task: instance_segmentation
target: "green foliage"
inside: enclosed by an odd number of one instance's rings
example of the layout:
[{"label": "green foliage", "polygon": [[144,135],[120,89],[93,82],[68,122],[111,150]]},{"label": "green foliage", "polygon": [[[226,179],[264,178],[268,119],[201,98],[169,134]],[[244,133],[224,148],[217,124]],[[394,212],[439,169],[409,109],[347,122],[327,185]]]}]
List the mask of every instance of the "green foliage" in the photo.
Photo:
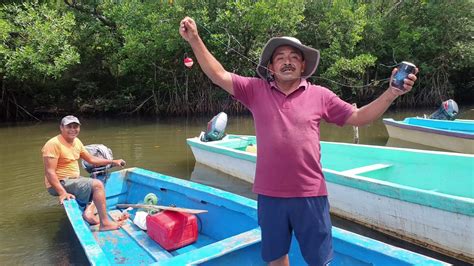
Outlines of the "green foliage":
[{"label": "green foliage", "polygon": [[5,71],[4,67],[6,63],[6,58],[8,54],[9,51],[7,46],[6,43],[9,37],[9,34],[12,30],[12,26],[9,22],[9,21],[4,18],[5,17],[4,13],[0,10],[0,73],[2,76]]},{"label": "green foliage", "polygon": [[117,71],[113,75],[122,76],[131,74],[136,75],[146,75],[160,60],[169,61],[171,54],[175,52],[177,42],[180,38],[175,25],[179,25],[179,20],[171,16],[174,10],[170,5],[159,2],[141,3],[143,2],[130,1],[120,5],[104,5],[104,14],[111,19],[117,24],[117,31],[123,38],[122,46],[117,49],[111,59],[110,63],[117,66]]},{"label": "green foliage", "polygon": [[239,72],[240,74],[253,76],[255,68],[264,45],[271,37],[280,36],[294,36],[297,32],[297,26],[303,19],[304,1],[298,0],[264,1],[243,0],[241,1],[228,1],[226,6],[219,8],[217,12],[218,14],[214,22],[209,25],[211,34],[210,39],[206,41],[212,46],[212,51],[217,54],[222,63],[231,71]]},{"label": "green foliage", "polygon": [[[414,62],[420,69],[418,86],[415,93],[407,95],[406,100],[415,105],[424,99],[428,103],[433,104],[454,96],[457,100],[470,99],[461,96],[456,98],[456,91],[460,91],[463,86],[470,86],[472,91],[472,85],[460,83],[454,85],[452,75],[462,71],[468,73],[473,66],[473,52],[472,35],[474,16],[474,2],[467,0],[459,0],[454,4],[450,1],[430,1],[415,0],[404,2],[391,10],[385,17],[386,23],[382,24],[385,34],[384,38],[392,42],[386,44],[386,54],[381,54],[380,58],[389,64],[405,60]],[[474,96],[470,96],[471,101]]]},{"label": "green foliage", "polygon": [[363,39],[366,26],[369,22],[369,18],[367,14],[367,8],[365,4],[356,5],[352,1],[339,0],[335,1],[308,1],[306,6],[305,15],[305,20],[301,25],[298,37],[307,43],[319,49],[321,53],[321,62],[319,72],[322,82],[339,94],[343,93],[343,88],[351,88],[351,94],[356,94],[363,86],[365,81],[364,78],[369,68],[374,66],[377,59],[375,55],[363,49],[360,49],[359,45]]},{"label": "green foliage", "polygon": [[[195,18],[201,37],[209,49],[228,71],[252,77],[262,49],[269,38],[276,36],[295,36],[304,43],[320,50],[321,58],[319,67],[311,81],[328,87],[347,100],[363,105],[385,90],[393,67],[402,61],[412,61],[420,68],[419,78],[413,92],[400,98],[396,104],[414,106],[438,104],[439,100],[453,97],[458,101],[474,101],[472,73],[474,58],[472,37],[474,18],[474,2],[467,0],[449,1],[399,0],[282,0],[278,1],[256,0],[216,1],[211,0],[147,1],[46,1],[21,4],[8,3],[0,7],[0,73],[2,77],[2,87],[10,93],[16,103],[36,109],[74,108],[68,111],[161,114],[181,114],[189,112],[243,111],[243,107],[237,104],[224,92],[216,88],[202,72],[197,61],[192,69],[185,68],[182,61],[185,56],[194,57],[188,44],[178,34],[179,21],[186,16]],[[0,107],[0,116],[10,107]]]},{"label": "green foliage", "polygon": [[13,78],[21,80],[36,80],[40,81],[46,78],[58,78],[72,65],[79,63],[79,55],[75,47],[71,45],[71,34],[72,30],[75,25],[75,19],[73,13],[61,13],[57,10],[50,9],[45,5],[41,5],[34,3],[25,3],[20,6],[15,5],[7,6],[1,11],[9,22],[1,25],[6,31],[1,34],[2,42],[2,52],[5,63],[5,68],[4,73],[7,78]]}]

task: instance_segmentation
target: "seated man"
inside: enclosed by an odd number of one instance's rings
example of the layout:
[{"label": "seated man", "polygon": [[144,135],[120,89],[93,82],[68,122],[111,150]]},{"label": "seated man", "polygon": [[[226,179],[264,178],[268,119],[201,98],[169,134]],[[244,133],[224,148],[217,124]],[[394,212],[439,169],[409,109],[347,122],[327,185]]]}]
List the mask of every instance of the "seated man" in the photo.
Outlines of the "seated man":
[{"label": "seated man", "polygon": [[[90,155],[84,147],[82,143],[77,137],[80,131],[80,125],[79,119],[69,114],[61,120],[60,127],[60,134],[48,140],[42,149],[42,154],[45,171],[45,184],[49,193],[54,196],[59,196],[60,205],[65,201],[63,200],[76,199],[80,205],[86,206],[83,216],[86,221],[93,225],[100,223],[100,231],[120,229],[121,224],[110,220],[106,211],[106,203],[104,187],[103,183],[96,179],[81,177],[78,161],[81,158],[91,164],[99,166],[111,164],[115,166],[125,166],[125,161],[121,159],[115,160],[111,160],[100,158]],[[94,215],[97,208],[99,219]],[[87,205],[91,200],[91,204]]]}]

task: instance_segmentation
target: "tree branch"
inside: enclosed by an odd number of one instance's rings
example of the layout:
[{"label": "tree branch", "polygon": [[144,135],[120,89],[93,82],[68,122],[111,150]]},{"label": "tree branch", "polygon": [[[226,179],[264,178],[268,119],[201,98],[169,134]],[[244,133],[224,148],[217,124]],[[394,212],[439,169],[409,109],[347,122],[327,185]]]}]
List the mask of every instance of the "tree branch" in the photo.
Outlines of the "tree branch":
[{"label": "tree branch", "polygon": [[72,8],[73,8],[81,12],[89,14],[97,19],[101,22],[108,27],[113,28],[111,29],[116,30],[117,26],[115,22],[110,20],[104,16],[104,15],[97,11],[98,10],[94,7],[95,8],[89,8],[83,5],[79,4],[78,4],[76,0],[64,0],[65,4]]},{"label": "tree branch", "polygon": [[386,17],[395,9],[402,3],[403,3],[403,0],[400,0],[392,6],[388,11],[388,12],[385,13],[384,17]]},{"label": "tree branch", "polygon": [[42,121],[40,119],[33,115],[29,112],[23,107],[17,103],[15,98],[13,96],[13,99],[10,99],[10,102],[16,105],[17,108],[21,110],[26,114],[32,118],[33,118],[38,121]]}]

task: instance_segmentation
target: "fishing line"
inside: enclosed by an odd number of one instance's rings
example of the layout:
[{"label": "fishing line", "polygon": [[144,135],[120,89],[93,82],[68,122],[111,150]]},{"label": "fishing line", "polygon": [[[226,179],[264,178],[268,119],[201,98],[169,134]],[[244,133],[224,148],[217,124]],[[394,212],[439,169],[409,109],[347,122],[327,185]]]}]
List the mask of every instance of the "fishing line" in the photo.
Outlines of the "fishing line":
[{"label": "fishing line", "polygon": [[367,85],[348,85],[341,83],[338,82],[333,80],[322,77],[316,76],[311,76],[312,78],[326,80],[341,86],[349,87],[354,88],[361,88],[368,87],[372,84],[378,83],[381,82],[386,82],[390,80],[390,78],[381,79],[379,80],[375,80],[371,82],[366,84]]},{"label": "fishing line", "polygon": [[[218,39],[215,39],[222,45],[227,47],[227,49],[233,51],[241,57],[256,65],[259,65],[259,62],[257,62],[246,56],[242,54],[238,51],[230,46],[230,36],[232,36],[228,33],[227,35],[229,36],[229,44],[226,45],[224,42]],[[204,28],[209,34],[213,35],[213,33],[202,24],[197,22],[195,23],[197,24]],[[266,70],[270,70],[267,67],[263,66]],[[233,39],[235,39],[234,37]]]},{"label": "fishing line", "polygon": [[[189,82],[189,75],[185,69],[186,81],[186,99],[185,99],[187,107],[186,108],[186,112],[185,131],[185,139],[189,138],[188,137],[188,130],[189,110],[188,88]],[[185,66],[190,69],[192,67],[192,60],[187,54],[187,50],[185,46],[184,62]],[[190,172],[189,167],[189,149],[187,149],[186,152],[186,166],[188,174]],[[189,62],[188,58],[189,59],[191,60],[190,62]]]},{"label": "fishing line", "polygon": [[[318,76],[311,76],[307,78],[313,78],[318,79],[325,80],[344,87],[355,88],[362,88],[369,87],[373,84],[381,82],[386,82],[390,80],[390,78],[381,79],[379,80],[375,80],[365,85],[351,85],[345,84],[326,78]],[[232,47],[230,46],[231,38],[231,37],[236,41],[238,42],[235,37],[234,37],[230,34],[227,31],[227,36],[228,34],[229,38],[228,44],[226,44],[222,41],[220,39],[216,39],[220,44],[224,46],[229,50],[234,52],[251,63],[257,66],[259,65],[259,63],[244,55]],[[196,24],[197,24],[207,31],[210,35],[214,34],[206,27],[202,24],[196,21],[195,20]],[[261,66],[266,70],[272,72],[265,66]],[[382,66],[384,66],[389,67],[387,66],[382,64]]]}]

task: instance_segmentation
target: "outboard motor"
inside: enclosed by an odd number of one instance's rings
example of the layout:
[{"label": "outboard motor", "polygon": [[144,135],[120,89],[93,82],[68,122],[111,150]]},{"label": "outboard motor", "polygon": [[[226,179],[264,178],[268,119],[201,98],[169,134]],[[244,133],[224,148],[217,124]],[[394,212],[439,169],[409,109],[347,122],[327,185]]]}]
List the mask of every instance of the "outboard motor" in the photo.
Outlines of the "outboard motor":
[{"label": "outboard motor", "polygon": [[456,102],[454,100],[450,99],[448,100],[443,102],[438,110],[433,113],[428,117],[429,119],[448,120],[454,120],[457,115],[459,112],[458,106]]},{"label": "outboard motor", "polygon": [[[104,184],[107,178],[108,169],[112,168],[112,164],[107,165],[103,166],[96,166],[90,164],[84,160],[82,160],[82,165],[85,170],[89,173],[92,178],[100,179]],[[113,156],[111,149],[102,144],[91,144],[85,146],[85,149],[92,155],[96,157],[112,160]]]},{"label": "outboard motor", "polygon": [[204,142],[206,142],[220,140],[225,136],[225,130],[227,123],[227,114],[223,112],[221,112],[215,116],[209,121],[207,125],[207,129],[205,133],[201,135],[200,140]]}]

